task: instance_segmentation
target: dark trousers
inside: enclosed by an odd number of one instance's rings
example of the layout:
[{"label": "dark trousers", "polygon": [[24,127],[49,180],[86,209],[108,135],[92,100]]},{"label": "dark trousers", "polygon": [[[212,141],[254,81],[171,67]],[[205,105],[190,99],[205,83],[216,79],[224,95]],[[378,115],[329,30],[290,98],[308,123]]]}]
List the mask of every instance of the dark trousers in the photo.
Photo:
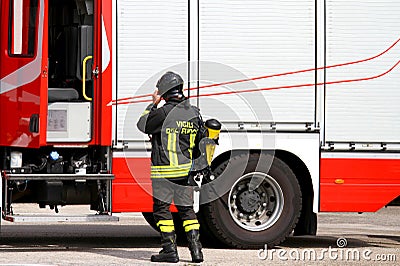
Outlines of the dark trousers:
[{"label": "dark trousers", "polygon": [[172,220],[172,215],[170,211],[170,206],[173,201],[176,206],[178,210],[179,215],[182,221],[189,220],[196,220],[197,218],[195,213],[193,209],[193,187],[186,185],[187,180],[177,181],[172,181],[163,178],[157,179],[152,179],[153,199],[153,213],[156,224],[161,220]]}]

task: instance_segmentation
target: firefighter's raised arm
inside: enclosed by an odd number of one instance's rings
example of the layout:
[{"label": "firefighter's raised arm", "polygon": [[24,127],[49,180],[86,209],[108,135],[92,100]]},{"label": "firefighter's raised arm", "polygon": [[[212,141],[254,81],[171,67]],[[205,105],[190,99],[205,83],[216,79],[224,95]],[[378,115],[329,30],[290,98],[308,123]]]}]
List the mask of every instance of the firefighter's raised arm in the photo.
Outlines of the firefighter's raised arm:
[{"label": "firefighter's raised arm", "polygon": [[161,97],[162,96],[158,95],[158,90],[155,90],[155,91],[152,96],[153,98],[153,103],[149,104],[144,111],[141,116],[137,124],[138,129],[144,133],[149,134],[153,134],[161,132],[162,124],[166,116],[164,110],[162,109],[158,109],[157,106],[160,102],[161,101]]}]

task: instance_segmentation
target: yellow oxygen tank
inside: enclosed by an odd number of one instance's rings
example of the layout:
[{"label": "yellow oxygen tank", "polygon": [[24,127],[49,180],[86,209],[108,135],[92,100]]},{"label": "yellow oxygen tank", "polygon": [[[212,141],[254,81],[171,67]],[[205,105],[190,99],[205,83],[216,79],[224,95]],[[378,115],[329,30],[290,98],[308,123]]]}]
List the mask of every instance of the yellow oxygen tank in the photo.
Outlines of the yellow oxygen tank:
[{"label": "yellow oxygen tank", "polygon": [[205,142],[205,147],[207,162],[210,167],[214,154],[216,145],[218,144],[219,136],[221,129],[221,124],[218,120],[214,119],[209,119],[205,122],[205,126],[207,130],[207,139]]}]

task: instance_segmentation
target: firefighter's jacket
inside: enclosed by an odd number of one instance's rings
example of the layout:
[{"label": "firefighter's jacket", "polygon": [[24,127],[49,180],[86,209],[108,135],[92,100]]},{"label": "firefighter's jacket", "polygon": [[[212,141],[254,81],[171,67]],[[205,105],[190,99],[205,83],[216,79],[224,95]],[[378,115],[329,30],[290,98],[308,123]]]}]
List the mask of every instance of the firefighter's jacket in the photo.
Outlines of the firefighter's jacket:
[{"label": "firefighter's jacket", "polygon": [[171,99],[159,108],[152,104],[147,107],[138,121],[137,126],[139,130],[147,134],[151,135],[152,152],[151,153],[151,178],[166,178],[176,180],[187,178],[189,172],[191,168],[193,152],[194,147],[198,141],[197,134],[202,125],[202,121],[198,109],[185,100]]}]

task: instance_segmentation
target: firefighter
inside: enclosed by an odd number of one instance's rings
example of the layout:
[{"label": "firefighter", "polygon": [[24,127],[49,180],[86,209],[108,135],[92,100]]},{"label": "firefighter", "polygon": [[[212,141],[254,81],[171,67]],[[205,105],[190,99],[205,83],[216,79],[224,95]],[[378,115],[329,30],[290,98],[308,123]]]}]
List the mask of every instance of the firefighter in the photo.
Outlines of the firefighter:
[{"label": "firefighter", "polygon": [[[166,72],[157,82],[157,90],[152,94],[153,101],[144,111],[137,124],[139,130],[151,136],[152,149],[151,156],[151,175],[153,194],[153,212],[154,218],[161,235],[161,244],[162,250],[156,255],[151,255],[151,262],[179,262],[174,224],[170,210],[172,199],[176,206],[188,239],[192,262],[198,263],[203,261],[202,247],[199,238],[199,223],[193,208],[193,189],[188,184],[188,175],[190,171],[195,146],[199,141],[199,132],[203,123],[198,109],[191,105],[183,93],[183,80],[180,75],[173,72]],[[165,99],[165,104],[158,108],[161,99]]]}]

